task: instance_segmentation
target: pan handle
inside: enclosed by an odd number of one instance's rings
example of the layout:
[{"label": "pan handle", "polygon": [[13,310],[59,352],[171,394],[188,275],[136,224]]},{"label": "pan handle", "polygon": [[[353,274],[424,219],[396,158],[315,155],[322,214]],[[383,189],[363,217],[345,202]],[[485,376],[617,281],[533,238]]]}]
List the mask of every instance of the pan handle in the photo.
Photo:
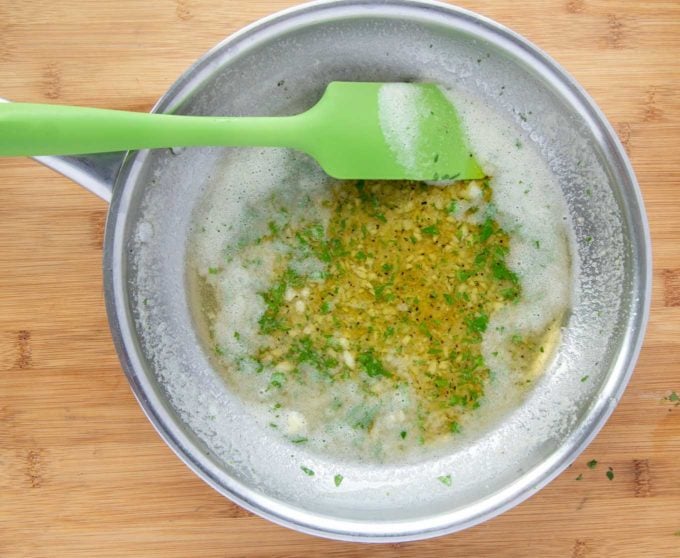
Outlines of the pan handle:
[{"label": "pan handle", "polygon": [[[74,181],[101,198],[110,204],[114,184],[127,152],[110,153],[95,154],[72,156],[37,156],[33,159]],[[11,102],[7,100],[0,97],[0,102]]]}]

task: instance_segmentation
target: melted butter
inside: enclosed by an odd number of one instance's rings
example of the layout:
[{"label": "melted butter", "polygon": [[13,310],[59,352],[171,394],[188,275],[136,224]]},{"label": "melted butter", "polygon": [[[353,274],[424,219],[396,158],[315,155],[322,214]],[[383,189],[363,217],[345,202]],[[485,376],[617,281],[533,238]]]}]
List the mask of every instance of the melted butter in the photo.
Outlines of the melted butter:
[{"label": "melted butter", "polygon": [[[378,447],[385,437],[406,447],[459,433],[461,420],[481,405],[490,371],[482,356],[481,343],[492,314],[514,303],[522,295],[518,277],[504,264],[510,239],[493,218],[492,192],[487,181],[462,182],[443,188],[417,183],[371,182],[339,183],[324,204],[331,214],[326,223],[312,219],[291,220],[285,208],[269,224],[269,233],[237,247],[227,261],[255,271],[265,252],[272,266],[268,289],[257,292],[264,305],[254,336],[236,330],[226,339],[216,318],[220,313],[219,277],[223,268],[210,268],[207,276],[195,275],[195,287],[213,351],[229,383],[248,398],[273,401],[275,423],[295,441],[324,430],[325,423],[340,424],[358,434],[355,444]],[[507,349],[526,378],[537,377],[548,356],[549,329],[544,335],[518,340]],[[290,421],[291,412],[303,411],[304,421]],[[256,390],[243,385],[244,377],[250,377]]]},{"label": "melted butter", "polygon": [[[230,389],[246,402],[252,419],[297,444],[348,459],[389,460],[421,455],[424,448],[446,448],[484,435],[524,401],[524,394],[546,370],[560,341],[561,316],[568,315],[574,271],[569,257],[569,219],[559,185],[535,143],[504,114],[495,112],[480,99],[455,96],[453,100],[475,156],[492,179],[486,182],[429,187],[387,189],[378,183],[366,183],[362,193],[355,184],[336,184],[305,159],[281,150],[247,152],[227,164],[196,214],[187,276],[192,292],[191,304],[204,341]],[[498,278],[486,262],[474,277],[465,277],[480,248],[475,241],[445,255],[449,237],[478,240],[486,222],[492,227],[488,243],[509,248]],[[390,270],[382,267],[399,265],[409,273],[390,281]],[[410,220],[412,235],[397,234],[396,222]],[[426,206],[405,208],[420,195]],[[444,295],[464,297],[449,304]],[[388,244],[374,248],[371,239]],[[455,202],[455,211],[447,212],[449,202]]]},{"label": "melted butter", "polygon": [[527,335],[515,334],[511,336],[502,349],[518,375],[517,383],[530,383],[535,380],[542,374],[559,343],[561,335],[562,316],[552,322],[541,332]]}]

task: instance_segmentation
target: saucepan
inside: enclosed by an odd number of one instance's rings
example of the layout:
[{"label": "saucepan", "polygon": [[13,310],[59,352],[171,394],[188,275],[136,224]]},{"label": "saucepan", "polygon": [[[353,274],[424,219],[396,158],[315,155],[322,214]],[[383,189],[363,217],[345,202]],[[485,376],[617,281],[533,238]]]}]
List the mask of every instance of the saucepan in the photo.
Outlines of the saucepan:
[{"label": "saucepan", "polygon": [[[400,462],[374,463],[312,452],[262,427],[215,369],[198,329],[187,287],[186,261],[194,214],[229,168],[252,161],[252,171],[243,173],[242,194],[251,180],[275,179],[279,170],[256,163],[267,150],[211,148],[169,149],[69,158],[37,158],[110,202],[104,245],[104,276],[107,314],[120,360],[136,398],[163,439],[190,468],[217,491],[252,512],[299,531],[330,538],[373,542],[414,540],[450,533],[485,521],[527,499],[567,467],[596,435],[616,406],[631,375],[641,345],[650,305],[651,258],[648,226],[633,170],[612,128],[584,90],[547,55],[510,30],[474,13],[437,2],[348,0],[310,3],[275,14],[247,27],[215,47],[183,74],[153,108],[154,112],[194,115],[290,115],[312,106],[330,81],[424,81],[457,86],[514,122],[518,134],[537,149],[555,177],[566,204],[574,270],[570,310],[562,326],[560,342],[545,373],[520,402],[489,429],[451,451]],[[232,216],[247,209],[237,188],[223,202]],[[302,157],[298,175],[314,164]],[[332,481],[340,471],[344,479],[340,487]]]}]

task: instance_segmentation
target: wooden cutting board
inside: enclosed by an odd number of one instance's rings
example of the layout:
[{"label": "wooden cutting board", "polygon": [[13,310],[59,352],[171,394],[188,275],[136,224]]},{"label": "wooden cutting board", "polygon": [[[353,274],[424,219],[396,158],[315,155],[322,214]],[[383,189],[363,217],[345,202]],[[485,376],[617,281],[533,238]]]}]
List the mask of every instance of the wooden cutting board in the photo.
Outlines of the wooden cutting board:
[{"label": "wooden cutting board", "polygon": [[[0,557],[158,556],[163,558],[197,556],[492,556],[651,557],[680,556],[680,406],[668,399],[680,390],[680,9],[678,1],[530,0],[465,0],[460,4],[503,23],[536,43],[569,70],[596,100],[615,127],[629,153],[642,188],[651,225],[654,251],[654,288],[651,321],[638,366],[623,399],[605,428],[572,467],[533,498],[495,519],[464,532],[429,541],[373,546],[327,541],[280,528],[235,506],[195,477],[161,441],[138,407],[120,369],[107,327],[102,292],[102,237],[107,205],[65,179],[27,159],[0,160]],[[223,38],[257,18],[295,3],[287,0],[180,0],[80,2],[74,0],[17,2],[0,0],[0,95],[15,100],[64,103],[146,111],[189,64]],[[600,462],[593,471],[585,465],[592,458]],[[613,467],[613,481],[604,476]]]}]

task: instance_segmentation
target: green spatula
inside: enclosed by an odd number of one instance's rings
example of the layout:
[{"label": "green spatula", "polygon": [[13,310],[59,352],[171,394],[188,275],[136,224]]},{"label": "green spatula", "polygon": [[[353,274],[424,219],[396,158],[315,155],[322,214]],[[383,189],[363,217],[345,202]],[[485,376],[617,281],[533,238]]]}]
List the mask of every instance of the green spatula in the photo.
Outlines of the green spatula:
[{"label": "green spatula", "polygon": [[316,105],[304,113],[283,117],[223,117],[152,114],[52,105],[13,103],[0,103],[0,156],[66,155],[187,146],[265,146],[294,148],[312,155],[329,175],[343,179],[388,179],[447,180],[480,178],[484,174],[470,152],[454,108],[436,85],[425,84],[331,82]]}]

